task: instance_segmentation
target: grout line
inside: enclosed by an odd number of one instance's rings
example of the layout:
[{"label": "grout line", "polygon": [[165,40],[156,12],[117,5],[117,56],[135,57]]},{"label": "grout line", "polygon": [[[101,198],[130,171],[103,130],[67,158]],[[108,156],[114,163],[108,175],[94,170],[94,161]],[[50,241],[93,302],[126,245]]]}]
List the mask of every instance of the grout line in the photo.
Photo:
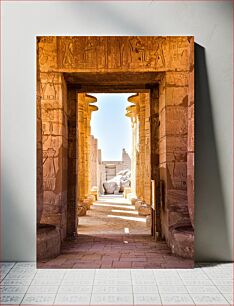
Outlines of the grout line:
[{"label": "grout line", "polygon": [[93,269],[95,270],[93,276],[92,288],[91,292],[90,297],[89,305],[91,305],[91,302],[93,294],[93,289],[96,275],[97,269]]},{"label": "grout line", "polygon": [[130,269],[130,275],[131,283],[132,293],[133,305],[135,305],[135,300],[133,286],[132,273],[132,269]]},{"label": "grout line", "polygon": [[[31,285],[34,279],[37,274],[37,269],[36,267],[36,272],[28,286],[28,287],[25,293],[24,294],[24,295],[20,303],[21,306],[22,304],[22,303],[29,289],[29,288]],[[36,265],[36,262],[35,263]]]},{"label": "grout line", "polygon": [[154,272],[154,270],[152,271],[153,273],[153,277],[154,275],[155,282],[158,292],[158,293],[160,300],[162,306],[163,304],[162,299],[159,289],[157,281],[156,276]]},{"label": "grout line", "polygon": [[59,285],[58,286],[57,292],[55,294],[54,301],[53,299],[53,304],[51,305],[56,305],[55,302],[59,289],[61,286],[62,282],[64,278],[67,273],[67,271],[65,271],[63,277],[62,276],[61,281]]}]

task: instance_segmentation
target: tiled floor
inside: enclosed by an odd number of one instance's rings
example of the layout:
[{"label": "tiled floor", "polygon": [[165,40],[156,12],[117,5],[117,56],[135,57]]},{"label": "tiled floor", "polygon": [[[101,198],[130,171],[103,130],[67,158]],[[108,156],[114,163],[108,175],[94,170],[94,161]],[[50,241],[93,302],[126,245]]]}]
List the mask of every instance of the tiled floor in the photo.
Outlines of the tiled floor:
[{"label": "tiled floor", "polygon": [[103,196],[96,202],[87,213],[87,216],[79,217],[78,238],[74,241],[67,241],[63,244],[61,255],[54,259],[37,263],[39,268],[45,268],[133,268],[189,268],[193,267],[193,261],[172,255],[170,250],[165,242],[156,242],[150,234],[150,228],[146,226],[146,218],[139,215],[134,206],[127,200],[120,196]]},{"label": "tiled floor", "polygon": [[233,305],[233,264],[197,264],[196,268],[192,269],[107,269],[60,269],[56,270],[36,269],[36,263],[18,263],[2,262],[1,264],[1,285],[0,304],[3,305],[9,304],[36,305],[146,305]]}]

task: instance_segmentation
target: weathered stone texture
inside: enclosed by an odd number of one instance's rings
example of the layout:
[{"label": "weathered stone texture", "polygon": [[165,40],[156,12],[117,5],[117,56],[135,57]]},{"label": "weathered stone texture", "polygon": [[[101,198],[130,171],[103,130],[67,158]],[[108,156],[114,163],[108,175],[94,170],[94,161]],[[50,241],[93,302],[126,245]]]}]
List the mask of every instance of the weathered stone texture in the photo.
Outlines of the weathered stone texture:
[{"label": "weathered stone texture", "polygon": [[[90,140],[90,125],[91,113],[97,109],[93,104],[95,98],[86,94],[93,91],[79,91],[80,86],[87,86],[92,76],[94,81],[93,90],[102,84],[99,77],[103,79],[104,88],[108,91],[118,90],[120,85],[125,90],[132,80],[131,89],[142,88],[132,100],[133,108],[129,109],[133,130],[133,171],[135,178],[131,192],[149,205],[151,204],[151,178],[156,181],[157,206],[160,210],[162,234],[175,253],[180,255],[183,250],[188,257],[193,253],[193,231],[189,231],[194,223],[194,84],[194,41],[192,37],[73,37],[38,37],[37,132],[37,162],[38,182],[37,191],[38,213],[38,223],[40,218],[42,187],[39,182],[43,174],[43,211],[41,222],[56,225],[60,231],[62,239],[76,227],[74,212],[78,202],[85,202],[96,179],[91,167],[96,158],[90,159],[90,154],[94,157]],[[74,91],[67,90],[68,75],[75,75],[75,79],[81,81],[75,84],[78,91],[75,97]],[[150,83],[141,81],[151,73],[155,76],[150,75]],[[97,186],[103,178],[97,177]],[[43,151],[43,168],[41,164],[41,155]]]},{"label": "weathered stone texture", "polygon": [[[62,74],[56,73],[44,73],[40,75],[41,81],[41,87],[42,97],[41,101],[42,123],[42,137],[43,159],[43,188],[44,192],[43,199],[44,205],[42,217],[42,223],[57,225],[61,232],[61,237],[66,237],[66,226],[67,196],[67,156],[68,141],[67,120],[67,107],[66,84]],[[60,125],[63,127],[59,130],[55,127]]]},{"label": "weathered stone texture", "polygon": [[67,236],[72,237],[76,236],[77,232],[76,203],[77,191],[76,186],[77,188],[77,161],[78,157],[77,152],[78,139],[77,134],[77,100],[76,91],[73,89],[69,89],[67,97],[67,107],[68,111],[67,115],[68,123],[68,157],[67,155],[68,160],[67,191]]}]

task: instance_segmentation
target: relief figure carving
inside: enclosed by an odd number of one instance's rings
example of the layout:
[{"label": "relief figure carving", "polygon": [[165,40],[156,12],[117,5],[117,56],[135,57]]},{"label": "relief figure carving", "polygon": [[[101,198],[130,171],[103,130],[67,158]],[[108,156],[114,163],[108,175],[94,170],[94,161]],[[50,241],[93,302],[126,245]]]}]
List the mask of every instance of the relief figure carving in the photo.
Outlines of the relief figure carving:
[{"label": "relief figure carving", "polygon": [[130,50],[130,52],[131,62],[138,61],[142,62],[141,63],[145,62],[146,58],[145,51],[145,47],[141,40],[137,37],[134,37],[129,40]]},{"label": "relief figure carving", "polygon": [[97,61],[96,57],[96,47],[92,40],[89,37],[87,40],[86,46],[84,47],[83,54],[83,58],[85,63],[92,66],[96,66],[95,65]]},{"label": "relief figure carving", "polygon": [[72,66],[73,62],[73,45],[72,40],[63,40],[63,50],[64,48],[63,58],[62,62],[64,67],[67,67]]},{"label": "relief figure carving", "polygon": [[56,152],[52,147],[51,147],[46,150],[43,150],[43,184],[44,190],[51,191],[52,191],[55,189],[56,179],[56,172],[54,160],[54,156]]},{"label": "relief figure carving", "polygon": [[55,74],[53,73],[49,73],[51,74],[48,74],[47,80],[45,84],[42,88],[42,95],[43,99],[48,100],[52,100],[56,99],[57,94],[54,82]]}]

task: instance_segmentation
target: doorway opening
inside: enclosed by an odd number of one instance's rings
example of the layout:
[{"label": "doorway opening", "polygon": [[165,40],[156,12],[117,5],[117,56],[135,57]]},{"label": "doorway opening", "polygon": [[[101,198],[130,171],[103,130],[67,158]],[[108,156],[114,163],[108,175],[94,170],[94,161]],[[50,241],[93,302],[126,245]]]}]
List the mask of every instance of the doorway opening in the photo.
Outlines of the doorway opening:
[{"label": "doorway opening", "polygon": [[90,123],[91,128],[89,156],[90,178],[89,177],[90,193],[94,196],[92,205],[82,206],[79,214],[78,233],[79,237],[84,235],[88,238],[100,235],[119,235],[127,244],[128,238],[131,234],[138,235],[151,235],[150,225],[151,211],[152,210],[148,209],[148,221],[146,224],[146,219],[147,215],[139,213],[135,205],[132,205],[132,199],[136,199],[136,164],[135,151],[139,149],[139,142],[138,135],[133,135],[134,126],[128,111],[134,104],[128,101],[128,98],[135,95],[134,93],[88,93],[97,99],[95,105],[97,110],[92,113]]},{"label": "doorway opening", "polygon": [[[188,267],[193,265],[193,157],[193,38],[189,37],[39,37],[37,43],[37,169],[37,254],[40,267],[86,268],[125,267]],[[129,154],[132,169],[117,169],[118,159],[103,158],[99,160],[103,168],[103,181],[91,169],[91,164],[95,162],[95,158],[91,159],[91,151],[96,135],[92,137],[91,118],[98,114],[98,94],[133,94],[126,99],[130,102],[125,111],[131,125],[131,142],[134,149],[129,152],[125,145],[119,150],[123,156],[121,164]],[[107,225],[98,236],[98,226],[94,225],[95,233],[87,235],[81,233],[84,227],[82,223],[95,208],[101,214],[105,208],[105,221],[122,223],[118,234],[109,233]],[[140,225],[141,231],[148,230],[147,235],[136,234]],[[130,226],[134,221],[138,226]]]}]

